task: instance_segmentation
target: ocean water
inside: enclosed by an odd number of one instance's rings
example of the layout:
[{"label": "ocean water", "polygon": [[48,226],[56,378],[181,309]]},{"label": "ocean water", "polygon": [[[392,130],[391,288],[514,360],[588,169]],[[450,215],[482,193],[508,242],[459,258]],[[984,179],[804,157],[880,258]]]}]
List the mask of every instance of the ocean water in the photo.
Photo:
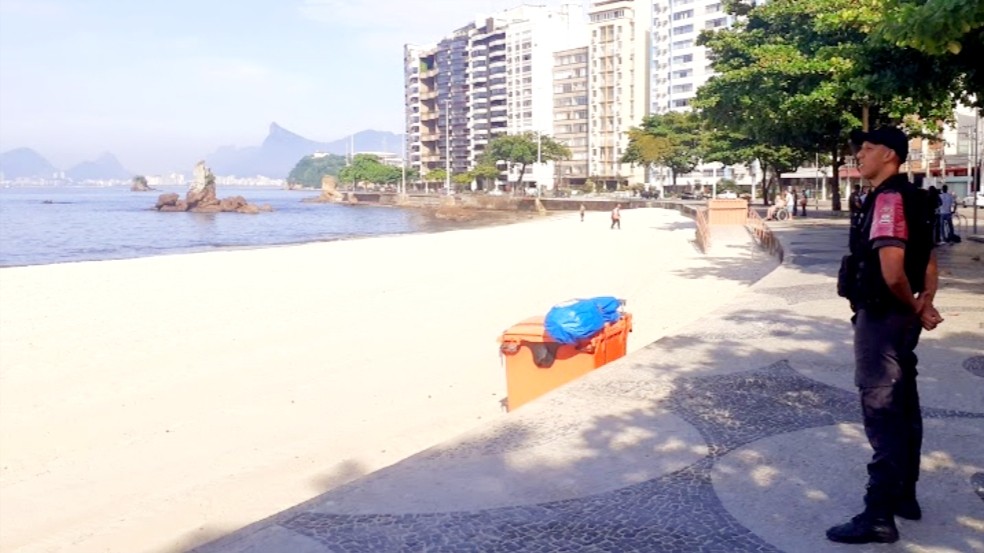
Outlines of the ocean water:
[{"label": "ocean water", "polygon": [[333,240],[376,235],[410,233],[425,230],[426,221],[411,211],[382,207],[300,203],[303,198],[317,196],[319,192],[298,192],[277,189],[218,187],[219,198],[239,195],[256,205],[270,204],[276,211],[254,215],[231,213],[204,214],[186,213],[160,213],[152,209],[160,193],[177,192],[184,196],[185,188],[163,187],[159,192],[135,193],[124,187],[102,188],[12,188],[0,189],[0,267],[141,257],[239,247],[253,247]]}]

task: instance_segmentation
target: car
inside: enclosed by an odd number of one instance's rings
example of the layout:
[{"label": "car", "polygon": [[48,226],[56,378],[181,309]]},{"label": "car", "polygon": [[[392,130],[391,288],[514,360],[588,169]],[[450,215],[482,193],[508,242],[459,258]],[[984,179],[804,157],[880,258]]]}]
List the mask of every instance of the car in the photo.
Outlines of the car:
[{"label": "car", "polygon": [[700,200],[704,198],[703,193],[699,191],[686,191],[681,194],[681,199],[688,200]]},{"label": "car", "polygon": [[717,198],[722,199],[736,199],[739,197],[738,196],[735,192],[731,191],[725,191],[725,192],[718,193]]},{"label": "car", "polygon": [[966,196],[961,202],[962,207],[968,207],[976,205],[977,209],[978,208],[984,207],[984,191],[978,191],[976,194],[976,203],[974,197],[975,196]]}]

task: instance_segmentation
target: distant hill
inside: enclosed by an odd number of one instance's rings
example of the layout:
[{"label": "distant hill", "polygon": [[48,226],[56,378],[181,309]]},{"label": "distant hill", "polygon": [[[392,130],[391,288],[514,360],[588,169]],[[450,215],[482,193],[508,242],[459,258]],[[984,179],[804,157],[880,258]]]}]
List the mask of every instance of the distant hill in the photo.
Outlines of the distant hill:
[{"label": "distant hill", "polygon": [[[349,137],[331,142],[318,142],[303,137],[272,123],[268,135],[261,145],[241,148],[223,147],[206,157],[206,162],[216,175],[242,177],[264,176],[271,178],[286,178],[300,159],[316,152],[325,152],[343,155],[349,150]],[[354,147],[357,152],[366,151],[400,153],[402,149],[403,135],[388,132],[368,130],[354,134]]]},{"label": "distant hill", "polygon": [[13,180],[23,178],[50,178],[59,171],[45,158],[30,148],[18,148],[0,154],[0,171],[6,179]]},{"label": "distant hill", "polygon": [[116,157],[108,153],[104,153],[100,157],[93,161],[85,161],[74,166],[66,171],[66,175],[74,181],[79,182],[89,180],[127,180],[131,178],[132,174],[123,167]]}]

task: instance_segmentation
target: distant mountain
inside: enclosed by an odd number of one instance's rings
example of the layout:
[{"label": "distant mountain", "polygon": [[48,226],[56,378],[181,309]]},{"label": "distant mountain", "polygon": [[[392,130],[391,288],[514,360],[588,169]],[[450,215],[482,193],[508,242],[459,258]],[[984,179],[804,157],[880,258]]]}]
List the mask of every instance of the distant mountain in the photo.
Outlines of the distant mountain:
[{"label": "distant mountain", "polygon": [[123,167],[116,157],[108,153],[104,153],[100,157],[93,161],[86,161],[78,164],[66,171],[66,175],[74,181],[79,182],[89,180],[126,180],[131,178],[132,174]]},{"label": "distant mountain", "polygon": [[[272,123],[267,137],[260,146],[237,148],[229,146],[220,148],[206,158],[206,162],[216,175],[242,177],[264,176],[271,178],[285,178],[300,159],[315,152],[325,152],[343,155],[349,150],[350,139],[346,138],[326,143],[314,141],[296,134]],[[398,153],[402,151],[403,135],[379,131],[368,130],[354,134],[354,145],[356,152],[368,151]]]},{"label": "distant mountain", "polygon": [[18,148],[0,154],[0,171],[5,179],[15,180],[21,178],[50,178],[60,171],[45,158],[30,148]]}]

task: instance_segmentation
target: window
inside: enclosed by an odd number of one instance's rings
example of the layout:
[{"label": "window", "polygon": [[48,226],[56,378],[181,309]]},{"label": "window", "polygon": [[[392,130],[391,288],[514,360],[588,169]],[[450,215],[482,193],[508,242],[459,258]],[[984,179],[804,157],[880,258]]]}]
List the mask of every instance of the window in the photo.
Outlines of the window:
[{"label": "window", "polygon": [[671,88],[673,93],[682,93],[691,92],[693,89],[693,84],[689,83],[687,84],[675,85]]},{"label": "window", "polygon": [[688,99],[678,99],[680,100],[675,100],[672,102],[672,106],[675,107],[687,107],[689,104],[690,100]]},{"label": "window", "polygon": [[604,12],[591,15],[591,21],[594,22],[606,21],[615,19],[619,19],[624,17],[624,10],[612,10]]},{"label": "window", "polygon": [[720,12],[722,8],[722,4],[720,3],[714,3],[716,4],[711,4],[705,7],[705,13],[715,13]]},{"label": "window", "polygon": [[714,29],[722,27],[727,25],[727,17],[722,17],[707,21],[705,24],[705,29]]},{"label": "window", "polygon": [[671,72],[671,78],[675,79],[679,79],[691,77],[693,74],[693,69],[686,69],[684,70],[679,70]]},{"label": "window", "polygon": [[693,40],[683,40],[681,41],[677,41],[672,44],[672,49],[676,50],[681,49],[689,48],[694,46]]},{"label": "window", "polygon": [[692,18],[694,14],[694,10],[690,9],[691,10],[687,10],[674,13],[672,17],[673,20],[676,21]]},{"label": "window", "polygon": [[672,29],[672,35],[676,36],[682,34],[691,33],[694,31],[694,27],[691,23],[687,25],[677,26]]}]

